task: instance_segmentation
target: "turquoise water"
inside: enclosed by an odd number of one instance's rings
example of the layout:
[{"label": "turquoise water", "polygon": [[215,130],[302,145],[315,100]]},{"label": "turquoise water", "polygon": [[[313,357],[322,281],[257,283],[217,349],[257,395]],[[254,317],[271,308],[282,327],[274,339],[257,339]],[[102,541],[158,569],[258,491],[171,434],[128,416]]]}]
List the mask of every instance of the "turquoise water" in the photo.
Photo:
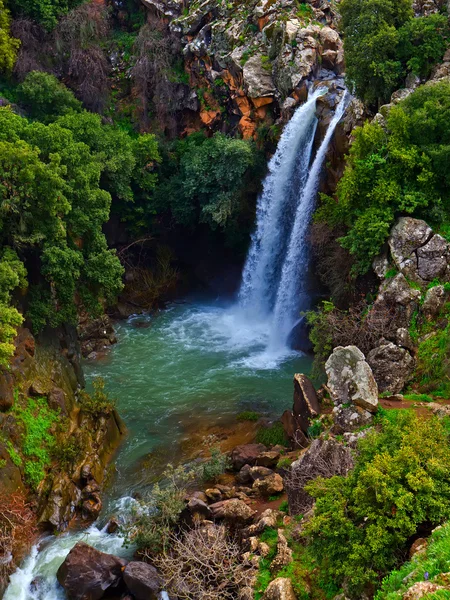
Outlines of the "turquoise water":
[{"label": "turquoise water", "polygon": [[105,380],[107,392],[116,400],[118,411],[126,423],[129,433],[115,460],[116,476],[109,494],[113,498],[129,494],[146,484],[152,475],[147,459],[158,453],[169,461],[176,453],[178,441],[198,423],[218,423],[233,419],[239,412],[250,409],[272,416],[280,416],[285,409],[292,406],[292,376],[297,371],[310,372],[310,359],[285,349],[271,354],[265,350],[270,328],[267,323],[254,321],[234,308],[212,303],[188,302],[172,306],[153,317],[136,317],[116,325],[118,343],[102,361],[86,364],[85,372],[88,379],[99,376]]},{"label": "turquoise water", "polygon": [[34,547],[22,566],[13,575],[3,600],[65,600],[65,594],[56,579],[56,572],[71,548],[81,539],[103,551],[128,556],[133,549],[124,549],[120,535],[108,535],[103,528],[109,513],[124,519],[136,502],[132,497],[136,492],[143,491],[168,462],[180,459],[179,444],[190,432],[205,425],[236,422],[236,413],[251,409],[275,418],[292,405],[293,374],[300,371],[309,373],[311,360],[285,348],[270,353],[267,349],[272,323],[255,321],[251,313],[244,314],[235,308],[218,304],[192,301],[174,305],[154,316],[132,318],[116,325],[118,342],[103,359],[84,365],[88,383],[95,377],[102,377],[111,396],[116,399],[117,409],[128,427],[128,434],[113,462],[115,474],[104,496],[106,507],[102,519],[83,532],[70,532],[55,537],[49,536]]}]

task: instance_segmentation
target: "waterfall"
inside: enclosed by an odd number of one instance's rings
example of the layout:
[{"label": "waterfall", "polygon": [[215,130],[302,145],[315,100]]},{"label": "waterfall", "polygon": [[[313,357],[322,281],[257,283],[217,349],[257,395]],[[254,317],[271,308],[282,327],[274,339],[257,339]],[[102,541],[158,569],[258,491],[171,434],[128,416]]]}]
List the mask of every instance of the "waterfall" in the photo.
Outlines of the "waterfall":
[{"label": "waterfall", "polygon": [[317,97],[326,94],[327,88],[319,88],[311,95],[307,102],[297,109],[294,115],[285,128],[278,144],[277,149],[269,164],[269,173],[264,181],[263,188],[257,204],[256,227],[243,273],[239,299],[240,306],[251,311],[252,316],[256,316],[260,319],[266,318],[272,310],[291,227],[295,214],[298,190],[304,185],[308,170],[317,123],[315,114]]},{"label": "waterfall", "polygon": [[325,136],[318,150],[298,202],[294,223],[290,236],[287,252],[283,265],[273,313],[273,322],[269,345],[272,347],[283,346],[287,344],[290,332],[298,320],[300,311],[309,309],[309,299],[306,282],[309,248],[307,235],[320,182],[320,177],[327,150],[335,130],[345,111],[347,93],[345,93],[329,125]]}]

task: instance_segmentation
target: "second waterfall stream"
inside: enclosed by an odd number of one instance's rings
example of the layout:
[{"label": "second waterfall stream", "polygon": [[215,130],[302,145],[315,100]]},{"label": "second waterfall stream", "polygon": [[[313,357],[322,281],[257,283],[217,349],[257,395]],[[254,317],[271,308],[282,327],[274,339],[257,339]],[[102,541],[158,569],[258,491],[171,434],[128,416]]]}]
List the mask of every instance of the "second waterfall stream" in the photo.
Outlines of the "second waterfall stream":
[{"label": "second waterfall stream", "polygon": [[347,102],[347,91],[343,96],[327,129],[325,136],[313,158],[313,148],[317,125],[316,100],[328,92],[327,88],[319,87],[296,112],[285,128],[275,153],[269,164],[269,173],[264,182],[263,190],[258,199],[256,225],[243,273],[238,306],[250,319],[266,322],[268,329],[267,352],[272,354],[286,349],[290,333],[299,319],[301,311],[310,308],[310,299],[307,290],[306,281],[309,259],[308,231],[318,192],[324,160],[335,129],[344,114]]}]

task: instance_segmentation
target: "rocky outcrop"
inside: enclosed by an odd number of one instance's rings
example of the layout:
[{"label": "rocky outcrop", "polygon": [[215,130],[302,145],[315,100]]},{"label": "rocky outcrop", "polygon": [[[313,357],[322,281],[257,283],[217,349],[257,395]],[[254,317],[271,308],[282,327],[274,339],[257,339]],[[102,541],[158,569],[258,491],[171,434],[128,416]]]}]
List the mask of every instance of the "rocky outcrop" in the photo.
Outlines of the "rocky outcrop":
[{"label": "rocky outcrop", "polygon": [[162,584],[161,578],[156,568],[149,564],[141,562],[130,562],[125,568],[123,572],[123,578],[128,590],[132,593],[133,597],[137,600],[158,600]]},{"label": "rocky outcrop", "polygon": [[283,481],[282,477],[276,473],[272,473],[265,477],[255,480],[253,485],[253,489],[260,495],[265,497],[269,497],[278,494],[282,492],[284,488]]},{"label": "rocky outcrop", "polygon": [[286,578],[277,578],[270,583],[261,600],[297,600],[292,584],[290,579]]},{"label": "rocky outcrop", "polygon": [[128,562],[120,558],[101,552],[82,542],[78,542],[70,552],[58,570],[57,575],[58,580],[64,589],[69,600],[98,600],[102,598],[107,590],[117,588],[122,579],[122,571]]},{"label": "rocky outcrop", "polygon": [[256,514],[257,513],[241,500],[235,498],[218,502],[209,506],[214,519],[227,521],[231,524],[245,524],[251,522]]},{"label": "rocky outcrop", "polygon": [[231,454],[231,459],[234,470],[239,470],[245,465],[255,465],[257,460],[259,456],[268,449],[262,444],[244,444],[246,445],[241,445],[234,448]]},{"label": "rocky outcrop", "polygon": [[328,379],[328,388],[330,391],[331,397],[336,406],[351,403],[358,407],[371,412],[375,412],[378,405],[378,388],[371,369],[366,361],[363,353],[356,346],[349,346],[345,347],[336,347],[327,361],[325,367]]},{"label": "rocky outcrop", "polygon": [[110,319],[107,315],[103,315],[96,319],[91,319],[84,317],[80,319],[78,327],[78,337],[80,341],[81,352],[83,357],[94,358],[100,353],[104,352],[106,349],[117,342],[115,332]]},{"label": "rocky outcrop", "polygon": [[373,349],[367,356],[367,361],[371,368],[379,389],[382,392],[388,392],[392,394],[398,394],[403,390],[407,382],[411,380],[415,369],[416,361],[407,350],[398,346],[391,342],[387,342]]},{"label": "rocky outcrop", "polygon": [[320,413],[320,406],[314,386],[308,377],[303,374],[296,374],[294,377],[294,388],[293,411],[286,410],[281,419],[287,437],[292,441],[295,446],[304,447],[308,444],[306,436],[312,419],[318,417]]}]

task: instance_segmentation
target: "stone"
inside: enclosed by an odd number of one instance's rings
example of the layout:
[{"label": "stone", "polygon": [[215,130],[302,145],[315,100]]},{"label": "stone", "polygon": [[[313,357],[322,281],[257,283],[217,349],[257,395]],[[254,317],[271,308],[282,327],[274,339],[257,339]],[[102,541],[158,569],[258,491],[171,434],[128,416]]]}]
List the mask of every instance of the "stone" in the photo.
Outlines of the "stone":
[{"label": "stone", "polygon": [[0,373],[0,411],[6,411],[10,409],[13,405],[14,401],[14,381],[13,377],[10,372],[9,372],[1,368]]},{"label": "stone", "polygon": [[225,519],[231,523],[238,523],[243,524],[251,522],[254,518],[256,511],[253,510],[241,500],[237,499],[231,499],[225,500],[213,504],[209,507],[212,513],[213,518],[219,520]]},{"label": "stone", "polygon": [[280,457],[280,452],[275,450],[271,450],[266,452],[262,453],[258,456],[256,461],[256,465],[265,467],[272,468],[276,466]]},{"label": "stone", "polygon": [[59,410],[62,415],[68,416],[69,411],[67,406],[66,395],[64,391],[61,388],[55,387],[48,393],[48,403],[50,407],[54,410]]},{"label": "stone", "polygon": [[372,263],[372,268],[375,273],[380,279],[384,279],[389,269],[389,261],[385,255],[380,255],[375,258]]},{"label": "stone", "polygon": [[245,484],[253,482],[250,473],[251,468],[250,465],[246,464],[247,465],[244,465],[236,476],[236,481],[241,484]]},{"label": "stone", "polygon": [[403,600],[419,600],[439,590],[445,589],[444,587],[428,581],[423,581],[415,583],[412,587],[411,586],[403,596]]},{"label": "stone", "polygon": [[333,408],[333,416],[334,424],[332,430],[334,434],[342,434],[346,432],[352,432],[364,426],[369,425],[373,422],[373,415],[368,411],[357,406],[346,406],[340,405]]},{"label": "stone", "polygon": [[262,466],[255,466],[250,468],[250,477],[252,481],[255,481],[259,479],[263,479],[273,474],[272,470]]},{"label": "stone", "polygon": [[214,503],[220,501],[222,498],[222,494],[220,490],[216,488],[210,488],[205,490],[205,494],[208,500]]},{"label": "stone", "polygon": [[244,537],[254,536],[260,534],[267,528],[273,528],[277,527],[277,522],[282,513],[278,511],[271,509],[266,509],[260,516],[257,522],[247,527],[243,532]]},{"label": "stone", "polygon": [[297,600],[292,584],[290,579],[286,578],[277,578],[271,582],[260,600]]},{"label": "stone", "polygon": [[436,234],[423,246],[417,249],[417,272],[420,278],[425,281],[431,281],[446,277],[448,268],[448,242],[441,236]]},{"label": "stone", "polygon": [[391,231],[388,242],[392,257],[397,267],[401,270],[405,267],[405,262],[409,260],[412,254],[419,248],[425,245],[432,235],[432,230],[425,221],[416,219],[409,217],[401,217],[394,226]]},{"label": "stone", "polygon": [[386,281],[381,287],[380,293],[376,302],[378,303],[383,300],[387,301],[390,304],[397,304],[406,307],[416,303],[420,300],[421,295],[420,291],[411,287],[405,277],[402,273],[398,273],[395,277]]},{"label": "stone", "polygon": [[421,311],[425,316],[428,321],[438,316],[442,309],[445,303],[446,297],[445,290],[443,285],[437,285],[428,290],[426,293],[424,301],[421,307]]},{"label": "stone", "polygon": [[426,539],[422,538],[417,538],[411,546],[409,552],[409,556],[410,560],[416,554],[424,552],[427,547],[428,543]]},{"label": "stone", "polygon": [[234,469],[238,471],[245,465],[247,464],[251,466],[255,465],[257,459],[259,455],[267,450],[266,446],[262,444],[244,444],[246,445],[241,445],[234,448],[231,454],[231,458],[232,464]]},{"label": "stone", "polygon": [[190,498],[186,506],[182,511],[180,515],[180,522],[181,522],[189,527],[191,527],[200,522],[207,520],[212,520],[212,513],[209,507],[205,502],[200,499],[196,498]]},{"label": "stone", "polygon": [[292,550],[289,548],[286,537],[284,535],[282,529],[278,529],[278,534],[277,553],[270,566],[271,573],[275,573],[279,571],[284,567],[288,565],[293,561]]},{"label": "stone", "polygon": [[320,31],[320,41],[324,51],[330,50],[335,51],[339,49],[342,44],[339,34],[334,30],[329,27],[323,27]]},{"label": "stone", "polygon": [[103,597],[106,591],[117,587],[122,579],[122,571],[128,562],[118,557],[101,552],[83,542],[78,542],[69,553],[57,572],[57,579],[64,589],[69,600],[98,600]]},{"label": "stone", "polygon": [[106,532],[109,534],[114,534],[118,531],[120,526],[118,521],[116,517],[112,517],[109,521],[106,528]]},{"label": "stone", "polygon": [[285,410],[280,420],[283,426],[284,432],[288,439],[290,439],[294,447],[299,448],[306,448],[309,444],[308,438],[298,426],[294,415],[291,410]]},{"label": "stone", "polygon": [[126,566],[123,573],[123,577],[125,584],[136,600],[158,600],[162,582],[161,578],[156,568],[149,564],[142,562],[133,561]]},{"label": "stone", "polygon": [[272,77],[271,71],[266,70],[265,66],[262,61],[262,54],[256,54],[248,59],[243,68],[243,75],[244,85],[247,95],[252,98],[256,98],[274,95],[276,91]]},{"label": "stone", "polygon": [[304,489],[308,482],[320,476],[329,477],[336,475],[345,476],[354,466],[353,454],[349,448],[331,438],[327,440],[318,439],[314,440],[309,448],[297,460],[292,463],[290,471],[285,478],[285,483],[291,515],[304,514],[310,510],[314,503],[313,499]]},{"label": "stone", "polygon": [[310,420],[316,418],[320,413],[320,407],[314,386],[308,377],[303,374],[294,374],[294,381],[293,413],[298,425],[305,434],[310,426]]},{"label": "stone", "polygon": [[292,42],[295,38],[297,33],[300,28],[300,21],[297,19],[287,20],[285,27],[285,30],[286,36],[289,42]]},{"label": "stone", "polygon": [[254,490],[261,495],[267,497],[280,493],[284,490],[284,486],[282,477],[278,473],[273,473],[267,477],[260,479],[255,480],[253,487]]},{"label": "stone", "polygon": [[328,378],[328,386],[333,402],[338,405],[350,402],[371,412],[376,412],[378,405],[378,388],[371,369],[366,361],[363,354],[356,346],[336,347],[326,363],[325,368]]},{"label": "stone", "polygon": [[402,347],[414,352],[416,346],[407,328],[402,327],[397,329],[396,334],[396,342],[398,346]]},{"label": "stone", "polygon": [[379,389],[382,392],[388,392],[392,394],[397,394],[401,392],[405,386],[407,382],[411,380],[414,372],[416,361],[406,349],[398,346],[391,342],[387,342],[370,351],[367,357],[367,361],[371,368]]}]

